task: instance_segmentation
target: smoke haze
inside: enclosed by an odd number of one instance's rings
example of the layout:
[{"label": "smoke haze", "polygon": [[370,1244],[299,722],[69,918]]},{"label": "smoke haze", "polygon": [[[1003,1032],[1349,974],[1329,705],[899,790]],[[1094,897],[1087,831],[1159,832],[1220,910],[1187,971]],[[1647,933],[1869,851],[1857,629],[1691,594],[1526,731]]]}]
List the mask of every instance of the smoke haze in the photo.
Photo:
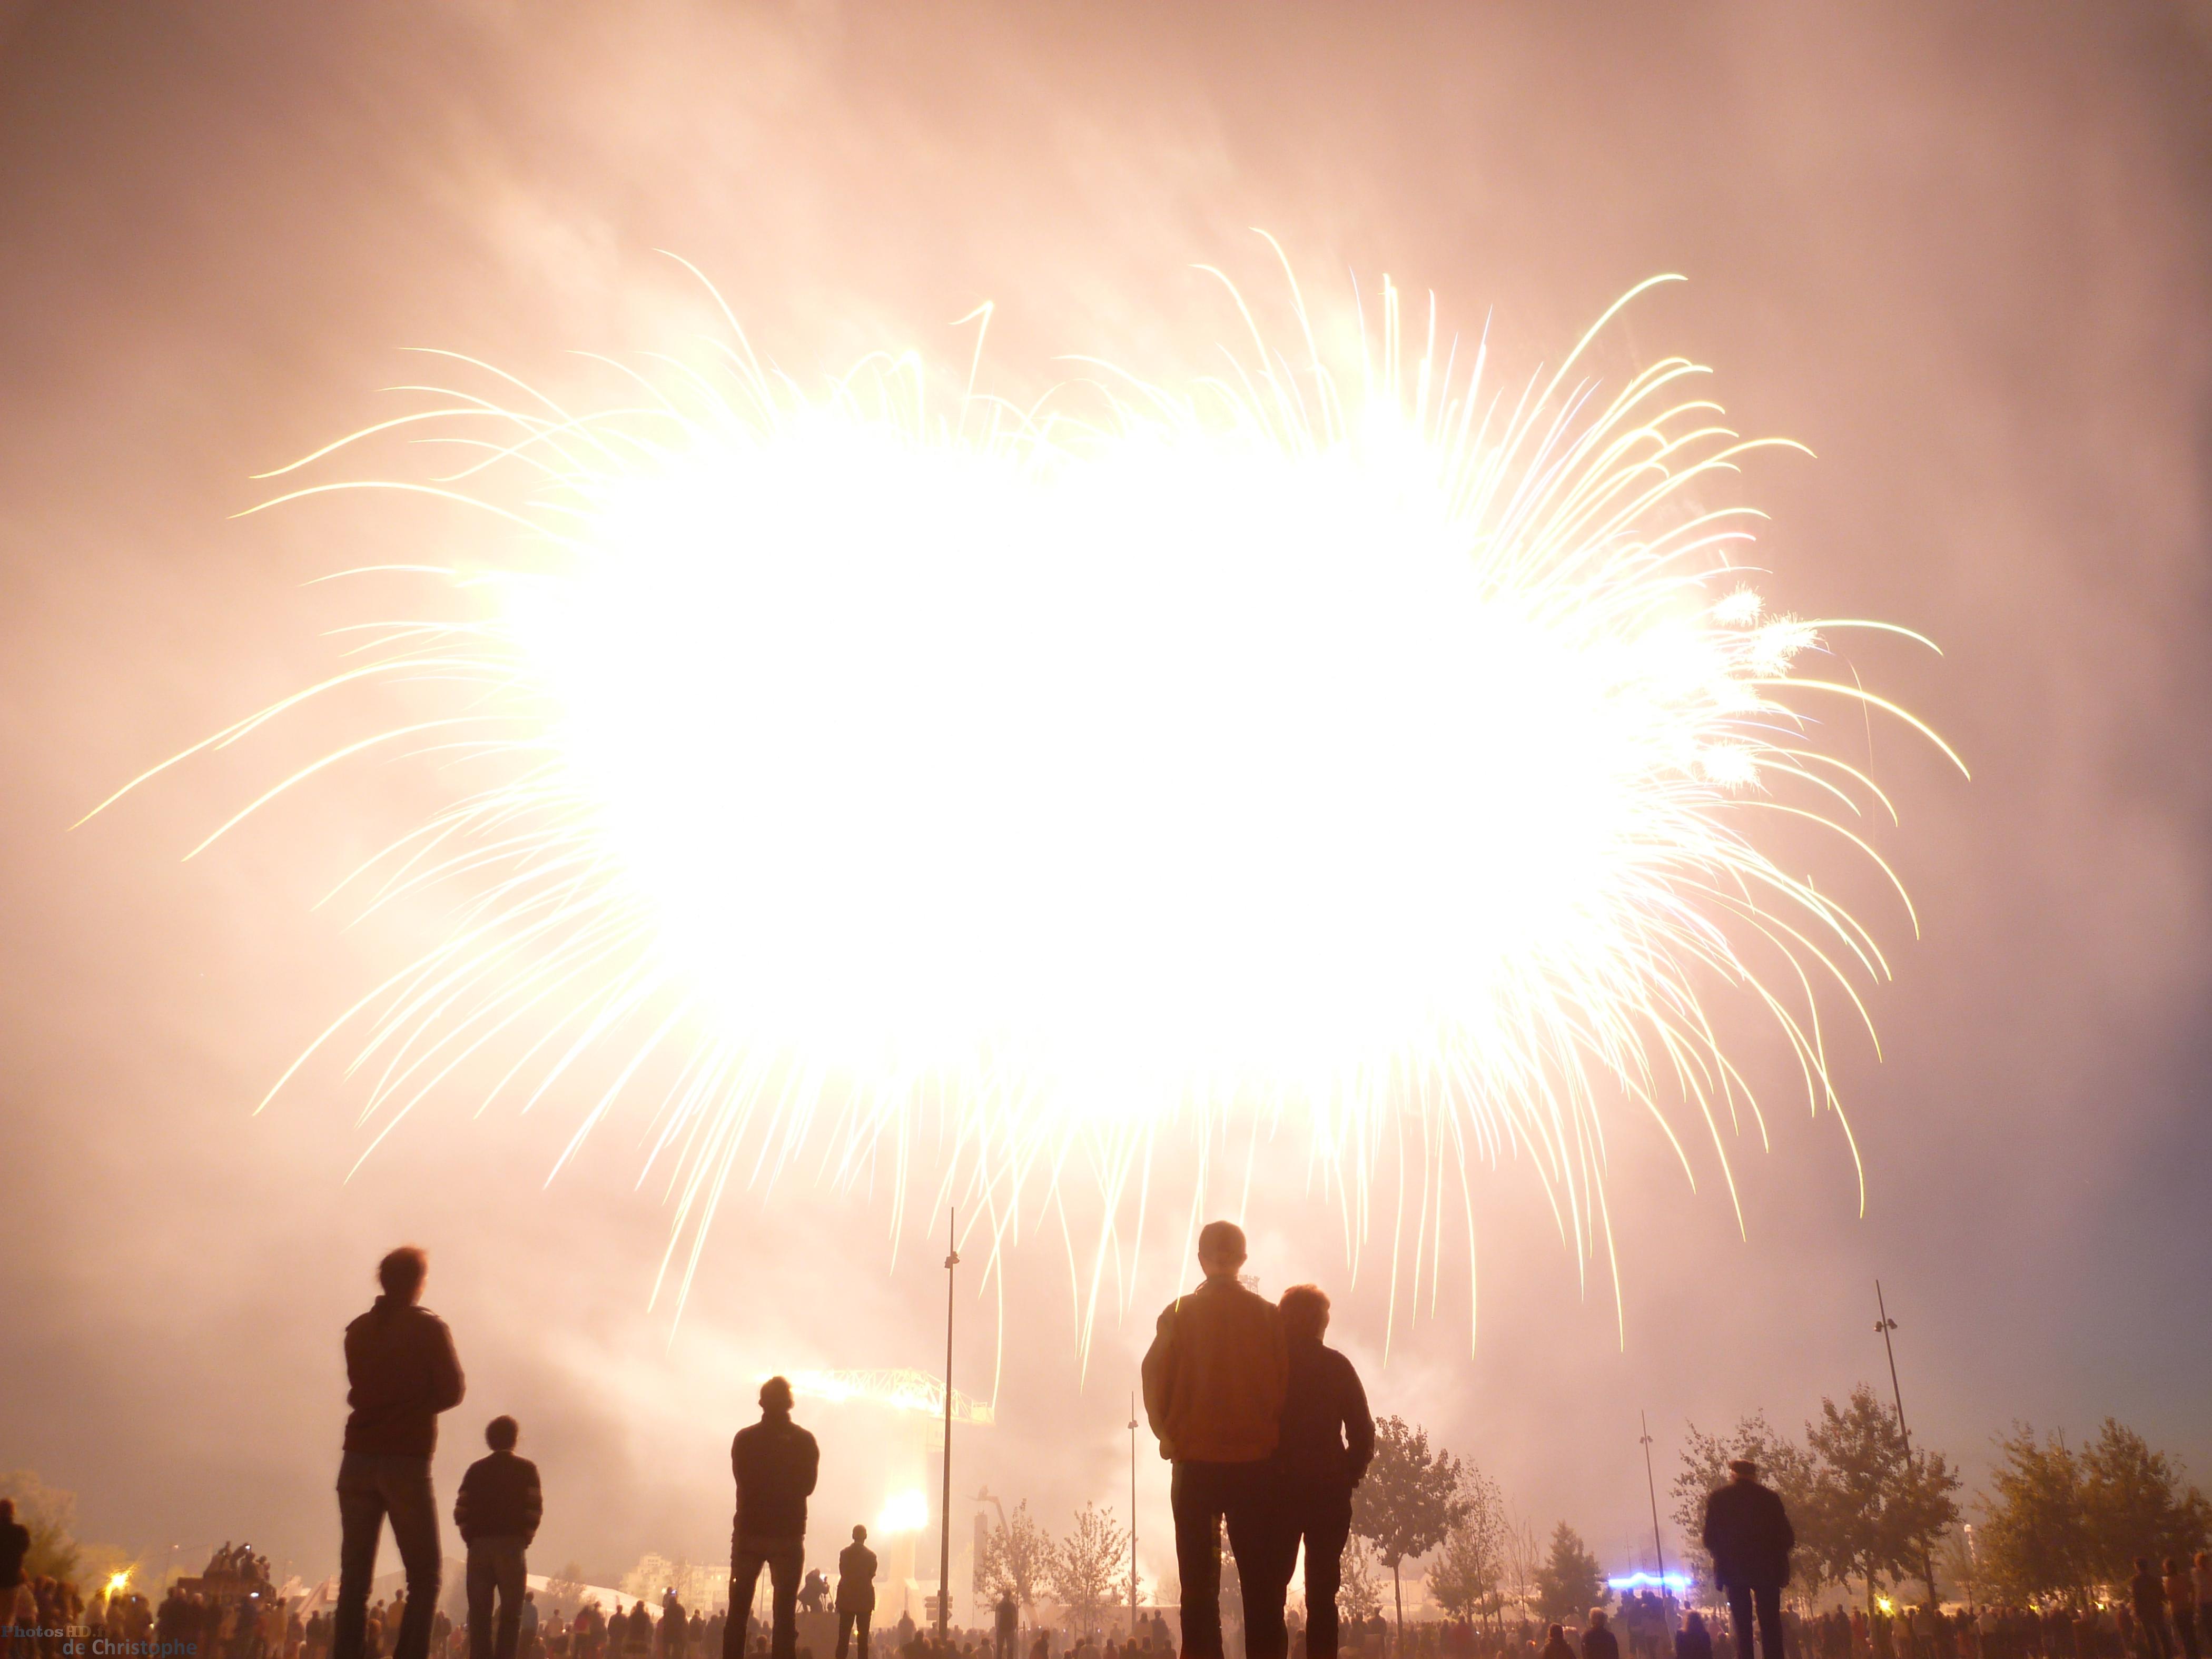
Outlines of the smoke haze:
[{"label": "smoke haze", "polygon": [[[970,337],[950,327],[994,301],[991,363],[1017,393],[1055,375],[1056,354],[1113,357],[1170,379],[1228,321],[1194,262],[1222,264],[1257,291],[1273,279],[1255,225],[1282,242],[1311,293],[1390,274],[1525,372],[1638,279],[1676,270],[1692,279],[1638,304],[1605,366],[1679,351],[1713,365],[1733,422],[1820,458],[1759,462],[1759,556],[1790,610],[1895,619],[1944,647],[1854,647],[1881,688],[1929,718],[1973,767],[1970,785],[1896,731],[1873,728],[1876,765],[1905,817],[1881,839],[1919,909],[1921,937],[1871,884],[1846,893],[1891,945],[1897,978],[1870,999],[1884,1054],[1839,1024],[1838,1083],[1868,1168],[1865,1215],[1848,1146],[1832,1118],[1808,1119],[1769,1054],[1771,1150],[1739,1139],[1745,1237],[1705,1166],[1691,1192],[1656,1130],[1625,1111],[1612,1152],[1622,1316],[1601,1261],[1584,1284],[1526,1171],[1479,1177],[1480,1328],[1470,1355],[1466,1282],[1410,1326],[1402,1307],[1384,1366],[1387,1231],[1368,1239],[1355,1287],[1332,1206],[1301,1186],[1252,1206],[1255,1270],[1270,1292],[1314,1278],[1340,1291],[1335,1335],[1399,1413],[1500,1480],[1526,1516],[1577,1523],[1609,1565],[1640,1549],[1645,1522],[1637,1413],[1648,1408],[1662,1470],[1685,1421],[1795,1423],[1881,1369],[1872,1281],[1898,1318],[1906,1404],[1916,1432],[1979,1471],[1989,1435],[2017,1417],[2080,1432],[2112,1412],[2212,1476],[2212,1120],[2206,1111],[2208,458],[2212,458],[2212,18],[2201,6],[2119,4],[1397,8],[66,4],[0,8],[0,1468],[29,1467],[79,1494],[82,1531],[157,1561],[244,1536],[313,1579],[334,1564],[339,1331],[367,1304],[370,1267],[390,1244],[429,1249],[428,1301],[455,1327],[471,1396],[447,1423],[442,1491],[475,1449],[476,1425],[511,1410],[547,1473],[541,1566],[574,1559],[610,1583],[647,1549],[711,1561],[724,1546],[729,1440],[763,1370],[799,1365],[938,1367],[942,1246],[918,1229],[895,1241],[883,1196],[817,1190],[802,1178],[726,1205],[680,1326],[647,1306],[668,1215],[638,1181],[637,1124],[547,1185],[564,1123],[459,1098],[413,1119],[347,1180],[364,1145],[358,1087],[331,1069],[257,1117],[251,1107],[308,1038],[416,946],[424,915],[349,927],[313,908],[331,883],[420,810],[427,774],[370,768],[182,866],[179,855],[280,772],[316,750],[312,731],[181,770],[74,832],[70,822],[137,771],[325,672],[348,614],[315,578],[437,524],[387,500],[233,519],[267,487],[250,479],[385,411],[375,393],[421,371],[396,349],[438,345],[566,384],[571,349],[620,352],[715,326],[696,285],[654,250],[678,251],[714,279],[763,349],[804,378],[887,342],[958,361]],[[1182,1275],[1157,1259],[1079,1367],[1066,1255],[1041,1225],[998,1285],[966,1299],[957,1382],[987,1395],[999,1370],[997,1428],[963,1437],[957,1491],[1028,1499],[1050,1525],[1085,1499],[1127,1504],[1127,1403],[1153,1311]],[[851,1407],[817,1414],[829,1446],[815,1534],[874,1518],[882,1429]],[[1164,1471],[1140,1460],[1148,1571],[1167,1562]]]}]

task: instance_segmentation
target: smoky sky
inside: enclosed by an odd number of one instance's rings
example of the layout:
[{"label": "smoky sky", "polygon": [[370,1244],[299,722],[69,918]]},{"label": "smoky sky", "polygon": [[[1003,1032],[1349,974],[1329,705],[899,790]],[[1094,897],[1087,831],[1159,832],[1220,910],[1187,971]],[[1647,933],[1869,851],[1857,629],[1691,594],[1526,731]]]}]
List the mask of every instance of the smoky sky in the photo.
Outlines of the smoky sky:
[{"label": "smoky sky", "polygon": [[[1475,1176],[1479,1315],[1449,1268],[1443,1306],[1415,1323],[1401,1306],[1383,1361],[1389,1226],[1365,1239],[1355,1284],[1334,1204],[1297,1176],[1263,1188],[1249,1215],[1264,1288],[1315,1278],[1340,1292],[1336,1329],[1378,1406],[1420,1422],[1500,1480],[1521,1513],[1577,1523],[1607,1559],[1626,1561],[1647,1528],[1637,1413],[1648,1410],[1662,1478],[1683,1430],[1758,1409],[1791,1425],[1862,1380],[1886,1382],[1874,1283],[1898,1319],[1904,1401],[1917,1434],[1984,1468],[1990,1435],[2017,1419],[2081,1432],[2113,1413],[2212,1475],[2212,1121],[2207,1114],[2207,389],[2212,389],[2212,12],[2198,5],[435,5],[97,3],[0,8],[0,1468],[31,1468],[79,1495],[82,1532],[163,1559],[247,1536],[311,1578],[336,1557],[331,1492],[343,1395],[337,1337],[382,1248],[410,1237],[432,1250],[428,1301],[454,1325],[470,1401],[447,1421],[439,1477],[449,1486],[495,1411],[514,1411],[547,1475],[548,1518],[536,1558],[610,1582],[647,1550],[712,1560],[724,1534],[729,1437],[763,1369],[798,1364],[936,1368],[943,1246],[881,1194],[788,1179],[728,1202],[679,1324],[647,1305],[668,1215],[633,1124],[547,1182],[563,1103],[529,1116],[462,1098],[425,1109],[349,1176],[366,1139],[358,1080],[318,1072],[266,1113],[252,1106],[301,1045],[404,955],[422,920],[313,908],[337,875],[381,843],[433,787],[419,769],[372,767],[310,793],[191,863],[179,855],[314,740],[208,758],[82,829],[68,826],[120,782],[325,671],[345,604],[312,579],[428,543],[431,520],[387,501],[246,517],[252,477],[381,412],[377,391],[416,373],[399,348],[432,344],[557,380],[570,352],[651,349],[714,325],[698,288],[657,250],[706,272],[763,350],[817,374],[887,342],[958,359],[969,337],[949,326],[993,301],[994,369],[1011,389],[1091,352],[1170,373],[1224,324],[1216,289],[1191,269],[1218,263],[1256,287],[1273,272],[1264,226],[1316,293],[1388,274],[1524,368],[1553,358],[1620,292],[1662,270],[1691,279],[1638,302],[1606,370],[1680,350],[1717,370],[1716,391],[1741,428],[1802,441],[1816,457],[1762,461],[1743,492],[1768,514],[1768,593],[1809,617],[1875,617],[1909,625],[1943,649],[1854,647],[1869,684],[1910,705],[1958,746],[1970,783],[1900,728],[1869,727],[1901,825],[1869,827],[1916,901],[1918,934],[1863,866],[1822,865],[1878,925],[1894,977],[1868,992],[1879,1059],[1845,1009],[1828,1032],[1865,1171],[1863,1214],[1850,1145],[1788,1091],[1780,1054],[1752,1065],[1777,1085],[1769,1145],[1733,1139],[1743,1230],[1705,1161],[1692,1193],[1656,1128],[1612,1115],[1620,1310],[1606,1264],[1560,1243],[1528,1170],[1510,1161]],[[1157,1258],[1109,1308],[1086,1366],[1062,1246],[1045,1225],[1011,1255],[1003,1285],[968,1273],[956,1381],[987,1393],[995,1374],[1000,1421],[963,1440],[955,1517],[981,1485],[1053,1522],[1088,1498],[1127,1508],[1128,1394],[1152,1313],[1183,1270]],[[853,1408],[817,1414],[829,1438],[817,1539],[874,1515],[886,1452],[881,1423]],[[1166,1540],[1165,1476],[1147,1440],[1139,1486],[1148,1564]]]}]

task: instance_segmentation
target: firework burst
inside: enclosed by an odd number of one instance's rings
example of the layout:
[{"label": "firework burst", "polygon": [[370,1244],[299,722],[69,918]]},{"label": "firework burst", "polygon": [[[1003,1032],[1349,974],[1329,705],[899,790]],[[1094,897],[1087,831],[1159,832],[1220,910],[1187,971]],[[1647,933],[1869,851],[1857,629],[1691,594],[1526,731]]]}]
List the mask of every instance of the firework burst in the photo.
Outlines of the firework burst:
[{"label": "firework burst", "polygon": [[[1692,1125],[1720,1152],[1755,1105],[1697,989],[1723,983],[1764,1011],[1798,1060],[1813,1109],[1833,1109],[1818,1006],[1887,972],[1871,933],[1769,850],[1785,820],[1822,825],[1847,854],[1881,862],[1853,823],[1889,805],[1865,774],[1814,740],[1821,704],[1876,710],[1940,738],[1850,678],[1802,672],[1845,623],[1770,615],[1744,578],[1750,514],[1703,503],[1745,451],[1682,358],[1653,363],[1609,393],[1577,365],[1495,391],[1483,347],[1438,339],[1433,302],[1413,342],[1390,285],[1335,364],[1297,301],[1298,353],[1278,353],[1253,321],[1221,374],[1174,390],[1094,363],[1036,409],[970,393],[934,408],[917,357],[878,356],[817,392],[764,366],[736,325],[693,357],[632,364],[619,404],[575,413],[492,370],[288,467],[286,501],[333,490],[404,488],[474,512],[444,565],[404,568],[429,600],[419,617],[364,626],[343,671],[200,744],[234,745],[306,704],[365,683],[427,684],[441,711],[347,744],[253,800],[208,840],[306,780],[376,750],[431,749],[462,782],[441,810],[349,879],[371,906],[438,894],[451,908],[444,939],[344,1012],[304,1055],[343,1043],[380,1137],[434,1094],[497,1067],[489,1096],[573,1110],[561,1163],[626,1103],[649,1113],[645,1169],[666,1180],[674,1219],[661,1277],[682,1302],[718,1204],[791,1168],[847,1184],[960,1202],[993,1254],[1042,1221],[1067,1241],[1084,1337],[1151,1211],[1186,1233],[1223,1151],[1288,1136],[1341,1205],[1349,1249],[1388,1229],[1393,1314],[1409,1247],[1416,1300],[1474,1215],[1469,1170],[1516,1153],[1535,1170],[1580,1260],[1608,1259],[1604,1121],[1622,1103]],[[462,459],[432,477],[314,477],[393,437]],[[1093,1196],[1078,1244],[1066,1195],[1079,1181]]]}]

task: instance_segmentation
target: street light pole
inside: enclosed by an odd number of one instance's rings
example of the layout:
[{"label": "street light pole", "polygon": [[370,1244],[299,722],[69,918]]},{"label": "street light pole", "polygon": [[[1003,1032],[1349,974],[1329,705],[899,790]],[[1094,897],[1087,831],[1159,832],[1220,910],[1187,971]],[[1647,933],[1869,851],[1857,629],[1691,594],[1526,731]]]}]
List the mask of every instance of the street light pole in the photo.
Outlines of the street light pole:
[{"label": "street light pole", "polygon": [[1643,1431],[1640,1442],[1644,1449],[1647,1468],[1647,1487],[1650,1497],[1654,1530],[1655,1550],[1662,1602],[1667,1594],[1666,1575],[1659,1519],[1656,1499],[1656,1480],[1653,1474],[1650,1448],[1654,1443],[1648,1428],[1648,1414],[1640,1410],[1639,1418]]},{"label": "street light pole", "polygon": [[1130,1434],[1131,1508],[1130,1543],[1130,1640],[1133,1643],[1136,1639],[1139,1613],[1139,1574],[1137,1548],[1137,1421],[1134,1390],[1131,1394],[1130,1418],[1127,1425]]},{"label": "street light pole", "polygon": [[[1906,1472],[1909,1479],[1911,1468],[1911,1451],[1909,1431],[1902,1405],[1891,1333],[1900,1327],[1887,1315],[1886,1305],[1879,1279],[1877,1281],[1878,1323],[1875,1328],[1883,1336],[1887,1358],[1893,1381],[1893,1395],[1906,1461]],[[1932,1569],[1932,1559],[1923,1540],[1923,1577],[1928,1586],[1932,1612],[1937,1599],[1937,1589]]]},{"label": "street light pole", "polygon": [[946,1638],[949,1613],[950,1510],[951,1498],[951,1439],[952,1419],[952,1376],[955,1271],[961,1260],[957,1250],[957,1209],[948,1208],[948,1253],[944,1264],[947,1275],[947,1335],[943,1389],[943,1425],[944,1433],[940,1519],[940,1578],[936,1629],[940,1643]]}]

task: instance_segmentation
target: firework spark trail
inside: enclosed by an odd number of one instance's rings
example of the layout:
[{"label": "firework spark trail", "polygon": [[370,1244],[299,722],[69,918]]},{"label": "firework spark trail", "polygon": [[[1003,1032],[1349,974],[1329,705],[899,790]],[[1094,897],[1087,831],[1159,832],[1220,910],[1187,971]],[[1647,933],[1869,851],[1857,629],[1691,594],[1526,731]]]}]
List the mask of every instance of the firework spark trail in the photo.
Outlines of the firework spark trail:
[{"label": "firework spark trail", "polygon": [[[1472,1165],[1526,1157],[1578,1262],[1611,1261],[1605,1102],[1650,1110],[1692,1170],[1668,1113],[1686,1105],[1717,1152],[1759,1110],[1698,1000],[1696,981],[1717,975],[1765,1012],[1796,1059],[1812,1109],[1834,1108],[1818,999],[1887,973],[1870,931],[1765,850],[1764,821],[1819,824],[1889,873],[1849,819],[1891,807],[1871,779],[1808,736],[1824,698],[1922,723],[1850,679],[1792,672],[1844,623],[1768,616],[1742,577],[1750,513],[1692,504],[1749,449],[1690,388],[1703,369],[1670,357],[1604,396],[1577,364],[1502,392],[1488,386],[1487,343],[1407,346],[1397,289],[1359,325],[1356,378],[1334,370],[1291,283],[1303,357],[1276,352],[1232,286],[1247,338],[1217,375],[1176,392],[1105,366],[1029,411],[972,392],[946,421],[914,355],[872,356],[817,397],[759,362],[735,324],[698,359],[617,365],[635,396],[580,415],[471,359],[502,397],[450,391],[282,469],[287,476],[391,437],[462,455],[442,476],[305,483],[264,505],[360,488],[411,490],[482,512],[517,544],[398,571],[447,595],[444,613],[364,626],[343,670],[189,750],[236,744],[306,705],[366,684],[433,684],[444,711],[344,744],[273,786],[193,851],[296,786],[375,750],[428,750],[484,777],[345,880],[374,908],[450,894],[451,931],[336,1019],[277,1084],[349,1031],[376,1139],[477,1064],[503,1068],[484,1100],[577,1098],[556,1171],[623,1101],[649,1103],[645,1172],[661,1170],[674,1220],[659,1280],[683,1304],[717,1206],[797,1166],[841,1187],[888,1185],[894,1231],[912,1194],[960,1201],[991,1259],[1042,1225],[1063,1241],[1083,1344],[1106,1300],[1126,1312],[1147,1219],[1166,1207],[1192,1232],[1218,1166],[1248,1193],[1263,1139],[1302,1133],[1312,1183],[1340,1198],[1351,1261],[1385,1226],[1392,1324],[1402,1280],[1435,1311],[1455,1190],[1473,1273]],[[1156,1181],[1167,1146],[1188,1152],[1189,1204]]]}]

